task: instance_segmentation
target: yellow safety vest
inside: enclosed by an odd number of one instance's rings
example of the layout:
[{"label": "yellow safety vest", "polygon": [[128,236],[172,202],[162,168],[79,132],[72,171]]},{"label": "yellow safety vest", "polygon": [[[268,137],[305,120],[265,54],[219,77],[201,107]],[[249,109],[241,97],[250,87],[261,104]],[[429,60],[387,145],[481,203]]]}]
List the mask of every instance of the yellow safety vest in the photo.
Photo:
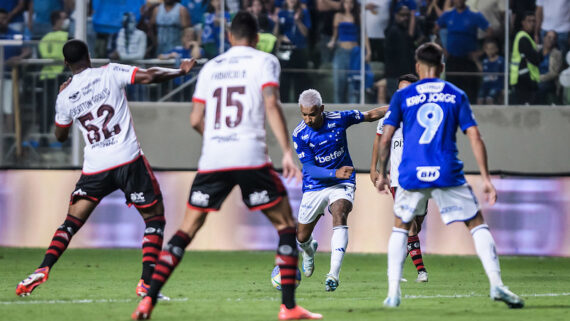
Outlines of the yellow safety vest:
[{"label": "yellow safety vest", "polygon": [[276,43],[277,39],[273,34],[269,33],[259,33],[259,42],[258,42],[256,47],[257,49],[268,53],[272,53]]},{"label": "yellow safety vest", "polygon": [[[68,32],[64,31],[52,31],[44,36],[40,41],[38,45],[38,49],[41,57],[45,59],[52,59],[61,60],[63,63],[64,58],[63,53],[63,47],[65,43],[68,39]],[[53,79],[57,77],[57,75],[63,72],[64,68],[63,64],[58,64],[56,65],[47,65],[42,68],[40,76],[40,79]]]},{"label": "yellow safety vest", "polygon": [[514,41],[513,49],[511,58],[510,69],[510,85],[517,85],[519,78],[519,76],[530,72],[530,79],[538,83],[540,78],[540,73],[538,67],[527,60],[526,63],[526,68],[520,70],[520,65],[523,58],[519,50],[519,45],[521,38],[526,37],[530,41],[534,49],[534,50],[538,50],[536,44],[530,36],[526,32],[521,30],[517,34]]}]

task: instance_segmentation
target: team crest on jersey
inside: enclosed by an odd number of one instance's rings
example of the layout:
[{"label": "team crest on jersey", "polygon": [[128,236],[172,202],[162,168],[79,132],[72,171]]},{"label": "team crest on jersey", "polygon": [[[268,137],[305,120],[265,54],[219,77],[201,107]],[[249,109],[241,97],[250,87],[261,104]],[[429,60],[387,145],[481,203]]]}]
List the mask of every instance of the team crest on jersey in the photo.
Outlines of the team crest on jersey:
[{"label": "team crest on jersey", "polygon": [[80,98],[81,96],[79,91],[78,91],[74,93],[67,98],[72,102],[77,102]]},{"label": "team crest on jersey", "polygon": [[256,205],[268,203],[270,201],[269,196],[267,190],[265,190],[258,192],[254,192],[249,195],[249,199],[250,205]]},{"label": "team crest on jersey", "polygon": [[145,202],[144,192],[135,192],[130,194],[130,198],[133,203],[140,203]]},{"label": "team crest on jersey", "polygon": [[427,182],[433,182],[437,180],[440,176],[439,166],[418,166],[417,168],[416,166],[417,173],[417,177],[420,181]]},{"label": "team crest on jersey", "polygon": [[209,202],[209,197],[211,196],[200,191],[194,191],[191,196],[191,203],[194,205],[201,206],[203,207],[208,206]]}]

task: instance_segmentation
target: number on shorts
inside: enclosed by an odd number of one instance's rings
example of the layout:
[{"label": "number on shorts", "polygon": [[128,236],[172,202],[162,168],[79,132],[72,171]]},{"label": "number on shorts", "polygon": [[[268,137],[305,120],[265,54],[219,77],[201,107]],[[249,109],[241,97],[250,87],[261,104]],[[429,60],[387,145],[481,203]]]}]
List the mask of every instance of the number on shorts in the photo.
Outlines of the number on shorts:
[{"label": "number on shorts", "polygon": [[[243,112],[243,104],[239,99],[231,98],[234,93],[242,94],[241,95],[245,94],[245,86],[235,86],[233,87],[228,87],[226,94],[226,102],[225,107],[236,107],[236,116],[233,120],[230,116],[226,116],[225,123],[230,129],[236,127],[241,123]],[[215,120],[214,125],[214,129],[221,129],[222,99],[222,88],[220,87],[214,90],[213,96],[217,99],[216,106]]]},{"label": "number on shorts", "polygon": [[443,120],[444,113],[441,107],[434,103],[428,103],[421,106],[417,112],[417,120],[420,125],[425,128],[425,129],[419,140],[419,144],[428,144],[432,141],[436,134],[438,129],[441,124]]},{"label": "number on shorts", "polygon": [[96,143],[101,140],[101,134],[99,131],[101,130],[105,139],[109,138],[120,133],[121,131],[120,125],[116,124],[111,131],[106,127],[114,115],[114,108],[108,105],[102,105],[97,111],[97,118],[101,117],[105,115],[103,126],[101,129],[97,126],[93,124],[87,124],[87,122],[95,119],[92,113],[89,113],[78,118],[83,127],[87,130],[87,137],[90,144]]}]

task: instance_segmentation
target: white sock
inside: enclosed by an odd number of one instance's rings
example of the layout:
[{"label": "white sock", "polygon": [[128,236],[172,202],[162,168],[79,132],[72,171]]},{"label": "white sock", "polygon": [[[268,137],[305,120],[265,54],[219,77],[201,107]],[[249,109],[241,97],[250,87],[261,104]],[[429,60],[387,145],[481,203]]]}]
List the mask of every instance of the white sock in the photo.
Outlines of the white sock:
[{"label": "white sock", "polygon": [[400,287],[399,285],[402,273],[403,265],[405,259],[407,255],[407,248],[408,230],[394,227],[391,234],[388,245],[388,297],[395,297],[400,296]]},{"label": "white sock", "polygon": [[333,234],[331,238],[331,263],[329,275],[330,273],[338,279],[343,259],[346,252],[348,241],[348,226],[343,225],[333,227]]},{"label": "white sock", "polygon": [[312,256],[314,253],[312,246],[311,248],[311,243],[313,240],[312,234],[307,241],[302,243],[300,243],[297,239],[297,242],[299,246],[303,251],[304,252],[310,256]]},{"label": "white sock", "polygon": [[491,287],[503,285],[501,278],[500,266],[498,257],[496,253],[495,242],[486,224],[482,224],[470,230],[474,240],[476,251],[482,263],[489,280]]}]

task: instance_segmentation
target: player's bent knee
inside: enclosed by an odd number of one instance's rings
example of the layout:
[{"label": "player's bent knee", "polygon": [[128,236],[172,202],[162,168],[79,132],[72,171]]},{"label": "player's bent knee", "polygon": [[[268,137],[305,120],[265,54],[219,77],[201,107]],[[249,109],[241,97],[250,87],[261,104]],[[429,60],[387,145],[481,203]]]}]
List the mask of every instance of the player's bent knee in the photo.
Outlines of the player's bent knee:
[{"label": "player's bent knee", "polygon": [[184,232],[193,238],[197,232],[201,229],[206,219],[208,212],[200,211],[188,208],[185,215],[184,220],[180,228]]},{"label": "player's bent knee", "polygon": [[136,207],[138,211],[145,220],[155,216],[163,216],[164,214],[164,206],[162,200],[158,200],[156,203],[151,206],[147,207]]},{"label": "player's bent knee", "polygon": [[484,218],[483,217],[481,213],[481,211],[478,211],[474,218],[471,219],[465,222],[465,223],[469,230],[470,230],[480,225],[485,224]]},{"label": "player's bent knee", "polygon": [[73,216],[84,221],[88,219],[88,218],[92,212],[99,203],[88,199],[80,198],[77,199],[69,205],[68,213]]}]

